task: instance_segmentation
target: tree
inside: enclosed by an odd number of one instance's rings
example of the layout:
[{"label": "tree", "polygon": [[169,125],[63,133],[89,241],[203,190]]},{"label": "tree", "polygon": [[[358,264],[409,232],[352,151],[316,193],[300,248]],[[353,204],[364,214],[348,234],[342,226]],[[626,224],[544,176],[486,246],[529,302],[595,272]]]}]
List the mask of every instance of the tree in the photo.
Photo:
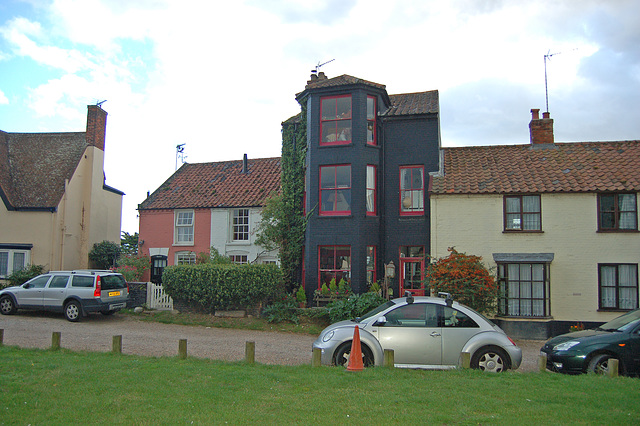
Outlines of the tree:
[{"label": "tree", "polygon": [[302,257],[307,219],[304,214],[304,187],[306,148],[306,101],[301,101],[302,109],[301,113],[293,119],[283,123],[283,132],[281,166],[281,193],[272,195],[267,201],[261,212],[262,218],[257,230],[257,238],[256,243],[270,250],[278,249],[285,287],[286,291],[290,292],[297,287],[298,273],[302,264]]},{"label": "tree", "polygon": [[442,292],[450,293],[456,300],[481,312],[487,313],[495,311],[498,289],[495,279],[481,261],[481,257],[458,252],[452,247],[447,250],[451,253],[446,257],[437,260],[437,262],[429,266],[426,277],[426,283],[435,293]]},{"label": "tree", "polygon": [[108,269],[115,266],[118,258],[121,253],[121,247],[117,244],[113,242],[104,240],[100,243],[95,243],[88,255],[90,261],[92,262],[93,266],[99,269]]},{"label": "tree", "polygon": [[138,247],[139,235],[137,231],[132,235],[127,232],[122,231],[121,236],[121,245],[122,253],[132,255],[138,255]]}]

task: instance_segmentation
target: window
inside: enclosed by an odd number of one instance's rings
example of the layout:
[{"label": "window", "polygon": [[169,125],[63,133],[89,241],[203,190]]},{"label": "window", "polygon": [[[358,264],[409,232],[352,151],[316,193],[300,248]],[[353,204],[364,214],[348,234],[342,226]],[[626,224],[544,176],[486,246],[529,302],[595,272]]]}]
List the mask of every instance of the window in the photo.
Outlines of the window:
[{"label": "window", "polygon": [[193,252],[177,252],[176,255],[176,265],[195,264],[196,262],[196,254]]},{"label": "window", "polygon": [[499,314],[507,316],[538,317],[545,317],[550,315],[549,308],[549,279],[548,264],[544,263],[498,263],[499,296]]},{"label": "window", "polygon": [[233,241],[249,241],[249,209],[236,209],[233,213],[233,221],[232,225],[233,233]]},{"label": "window", "polygon": [[324,166],[320,167],[320,215],[345,215],[351,213],[351,165],[341,165],[339,166]]},{"label": "window", "polygon": [[49,288],[66,288],[67,284],[69,280],[69,276],[55,275],[54,276],[50,284],[49,283]]},{"label": "window", "polygon": [[599,222],[599,231],[613,231],[634,230],[638,230],[637,221],[637,202],[635,193],[629,193],[625,194],[598,194]]},{"label": "window", "polygon": [[507,231],[541,231],[541,204],[540,195],[517,195],[513,196],[504,196],[504,229]]},{"label": "window", "polygon": [[377,193],[376,189],[377,185],[376,172],[376,166],[371,165],[367,165],[366,186],[366,201],[367,215],[375,216],[377,212]]},{"label": "window", "polygon": [[73,276],[72,285],[72,287],[91,288],[95,287],[94,286],[94,277],[92,276]]},{"label": "window", "polygon": [[419,215],[424,213],[424,182],[423,178],[424,170],[424,166],[411,166],[409,167],[401,167],[400,172],[400,194],[401,202],[400,209],[401,215]]},{"label": "window", "polygon": [[367,99],[367,144],[372,145],[377,145],[376,138],[376,117],[377,113],[376,98],[372,96],[368,96]]},{"label": "window", "polygon": [[248,262],[248,256],[246,255],[231,255],[229,256],[232,262],[232,263],[239,264],[247,264]]},{"label": "window", "polygon": [[194,240],[194,230],[193,226],[194,222],[194,213],[192,209],[187,211],[176,211],[175,216],[175,240],[176,244],[193,244]]},{"label": "window", "polygon": [[351,131],[352,127],[351,116],[351,95],[321,98],[321,134],[320,145],[332,145],[349,144],[351,141]]},{"label": "window", "polygon": [[400,263],[399,267],[400,289],[400,294],[404,295],[407,290],[414,295],[421,296],[425,295],[424,281],[425,259],[425,251],[424,246],[400,246]]},{"label": "window", "polygon": [[366,264],[367,282],[368,286],[370,286],[377,281],[376,264],[376,246],[366,246]]},{"label": "window", "polygon": [[30,258],[30,250],[0,249],[0,277],[6,277],[24,268],[29,264]]},{"label": "window", "polygon": [[445,327],[470,328],[479,328],[478,324],[472,319],[462,312],[451,307],[445,306],[443,309],[443,313],[442,326]]},{"label": "window", "polygon": [[638,308],[638,264],[599,264],[599,309],[631,310]]},{"label": "window", "polygon": [[329,286],[332,279],[335,279],[336,286],[342,278],[349,283],[351,261],[350,246],[321,246],[319,249],[319,273],[318,288],[321,288],[322,284],[325,283]]}]

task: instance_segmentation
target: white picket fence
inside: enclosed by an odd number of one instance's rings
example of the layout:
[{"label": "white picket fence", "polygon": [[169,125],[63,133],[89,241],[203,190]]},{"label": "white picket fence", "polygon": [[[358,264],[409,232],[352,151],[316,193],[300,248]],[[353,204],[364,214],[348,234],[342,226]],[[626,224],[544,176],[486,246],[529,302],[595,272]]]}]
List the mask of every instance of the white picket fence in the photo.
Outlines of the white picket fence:
[{"label": "white picket fence", "polygon": [[173,302],[172,298],[165,293],[162,286],[149,282],[147,284],[147,306],[152,309],[163,310],[173,310]]}]

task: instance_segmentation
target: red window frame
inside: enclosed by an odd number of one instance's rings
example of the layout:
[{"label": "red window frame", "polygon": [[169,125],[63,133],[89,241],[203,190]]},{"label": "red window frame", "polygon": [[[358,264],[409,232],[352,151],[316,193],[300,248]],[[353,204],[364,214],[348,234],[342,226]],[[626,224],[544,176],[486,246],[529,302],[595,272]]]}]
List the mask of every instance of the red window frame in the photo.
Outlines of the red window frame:
[{"label": "red window frame", "polygon": [[366,246],[366,270],[367,284],[370,286],[377,281],[377,271],[376,267],[377,263],[377,246]]},{"label": "red window frame", "polygon": [[[366,178],[366,216],[377,216],[377,167],[374,165],[367,165]],[[372,170],[373,176],[373,180],[371,183],[369,178],[370,170]],[[369,202],[370,194],[373,200],[372,207]],[[369,209],[372,208],[372,210]]]},{"label": "red window frame", "polygon": [[[350,144],[352,139],[352,108],[351,95],[341,95],[321,98],[320,103],[320,139],[319,144],[322,146],[343,145]],[[349,104],[347,109],[344,108],[340,101],[348,98]]]},{"label": "red window frame", "polygon": [[[367,96],[367,145],[377,146],[376,128],[377,106],[377,98],[373,96]],[[370,109],[370,105],[373,107]],[[372,106],[370,103],[371,100]]]},{"label": "red window frame", "polygon": [[347,245],[338,245],[336,246],[318,246],[318,288],[319,290],[324,282],[329,286],[332,278],[335,278],[336,285],[344,278],[346,282],[350,282],[351,261],[351,246]]},{"label": "red window frame", "polygon": [[[420,165],[416,166],[400,166],[400,180],[399,184],[400,188],[400,203],[399,207],[401,216],[415,216],[424,214],[424,166]],[[404,189],[403,172],[410,170],[409,187]],[[413,186],[417,183],[414,174],[419,172],[421,181],[420,186]],[[418,207],[413,207],[416,203]]]},{"label": "red window frame", "polygon": [[[343,164],[341,165],[332,165],[320,166],[319,181],[319,195],[320,207],[319,214],[322,216],[342,216],[351,214],[351,164]],[[348,168],[349,178],[347,183],[340,180],[338,176],[338,168]],[[341,197],[348,205],[348,209],[338,210]],[[328,205],[333,205],[332,209],[327,209]],[[330,176],[331,171],[333,174],[332,182]],[[323,175],[325,179],[323,184]]]}]

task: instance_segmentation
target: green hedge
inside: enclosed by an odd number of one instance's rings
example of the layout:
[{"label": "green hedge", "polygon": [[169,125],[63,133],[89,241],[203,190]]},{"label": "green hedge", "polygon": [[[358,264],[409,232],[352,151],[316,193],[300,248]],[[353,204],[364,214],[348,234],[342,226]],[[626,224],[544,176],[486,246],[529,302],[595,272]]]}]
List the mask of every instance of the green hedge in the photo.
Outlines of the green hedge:
[{"label": "green hedge", "polygon": [[208,311],[250,307],[266,301],[281,293],[282,275],[279,267],[271,264],[267,265],[234,265],[201,264],[197,265],[185,265],[169,266],[165,268],[162,278],[163,286],[167,294],[174,299],[203,308]]}]

